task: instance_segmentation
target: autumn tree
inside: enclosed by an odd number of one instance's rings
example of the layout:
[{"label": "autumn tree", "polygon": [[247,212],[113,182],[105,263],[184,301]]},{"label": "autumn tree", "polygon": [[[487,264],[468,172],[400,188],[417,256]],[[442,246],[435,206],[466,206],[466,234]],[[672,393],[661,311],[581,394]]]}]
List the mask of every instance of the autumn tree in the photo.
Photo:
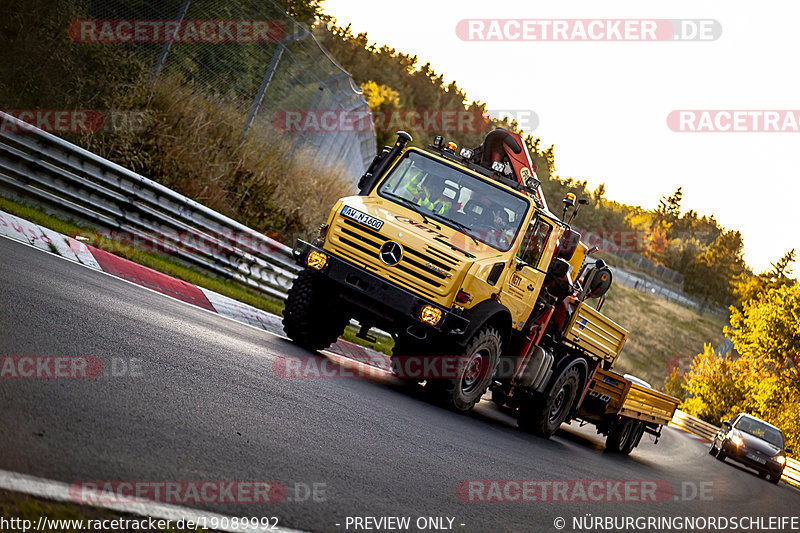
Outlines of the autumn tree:
[{"label": "autumn tree", "polygon": [[770,289],[745,302],[742,309],[733,309],[731,317],[731,325],[724,331],[733,341],[737,355],[718,354],[709,346],[694,359],[691,369],[687,372],[683,386],[689,397],[681,406],[688,412],[716,425],[740,412],[747,412],[781,428],[789,445],[800,450],[800,417],[797,409],[800,404],[800,373],[797,368],[800,363],[800,284],[794,283]]},{"label": "autumn tree", "polygon": [[[386,116],[399,110],[400,106],[400,102],[399,93],[390,87],[386,85],[379,84],[371,80],[369,80],[361,86],[365,98],[371,111],[379,113]],[[388,145],[392,145],[395,137],[394,133],[381,129],[376,129],[376,143],[379,148]]]},{"label": "autumn tree", "polygon": [[743,258],[743,243],[740,231],[728,230],[722,233],[687,269],[684,286],[687,291],[701,298],[704,307],[710,303],[724,305],[733,299],[732,285],[733,279],[744,271],[745,266]]},{"label": "autumn tree", "polygon": [[775,263],[771,264],[772,268],[769,270],[757,275],[753,275],[749,272],[744,272],[735,278],[733,290],[738,300],[737,304],[737,308],[741,310],[744,303],[751,300],[772,289],[788,285],[792,285],[798,282],[792,276],[792,265],[796,259],[796,250],[792,249],[787,252]]},{"label": "autumn tree", "polygon": [[654,228],[659,228],[665,231],[669,234],[674,224],[679,220],[681,212],[682,191],[682,187],[678,187],[672,195],[666,197],[662,197],[654,214],[653,221]]}]

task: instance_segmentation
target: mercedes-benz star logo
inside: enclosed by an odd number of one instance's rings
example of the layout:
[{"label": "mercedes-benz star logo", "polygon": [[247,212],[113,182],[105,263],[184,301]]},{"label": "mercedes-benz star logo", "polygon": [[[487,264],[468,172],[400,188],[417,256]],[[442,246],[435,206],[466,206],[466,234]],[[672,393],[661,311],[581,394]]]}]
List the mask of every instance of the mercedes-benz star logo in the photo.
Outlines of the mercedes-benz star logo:
[{"label": "mercedes-benz star logo", "polygon": [[400,244],[394,241],[388,241],[381,247],[379,255],[382,262],[390,266],[398,264],[402,258],[403,250]]}]

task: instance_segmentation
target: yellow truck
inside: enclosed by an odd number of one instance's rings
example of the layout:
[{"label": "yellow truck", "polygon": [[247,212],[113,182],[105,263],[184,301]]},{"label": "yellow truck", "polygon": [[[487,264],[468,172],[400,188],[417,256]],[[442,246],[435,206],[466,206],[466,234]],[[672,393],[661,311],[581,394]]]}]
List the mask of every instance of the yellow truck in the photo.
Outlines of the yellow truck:
[{"label": "yellow truck", "polygon": [[594,424],[613,450],[628,454],[646,431],[656,435],[674,412],[678,400],[634,384],[610,370],[628,338],[628,331],[600,312],[613,275],[603,260],[589,261],[590,251],[570,225],[582,203],[568,194],[560,218],[549,210],[523,140],[516,134],[497,128],[476,149],[462,149],[438,135],[427,149],[408,146],[411,136],[400,131],[394,146],[382,149],[359,182],[359,194],[338,200],[313,242],[297,241],[293,257],[303,268],[289,292],[285,304],[283,323],[285,332],[294,342],[314,351],[325,348],[335,341],[352,318],[360,324],[359,337],[369,340],[371,328],[380,328],[394,336],[393,367],[398,378],[424,385],[431,398],[458,412],[469,411],[489,389],[496,404],[516,415],[521,429],[547,438],[564,422],[574,419]]}]

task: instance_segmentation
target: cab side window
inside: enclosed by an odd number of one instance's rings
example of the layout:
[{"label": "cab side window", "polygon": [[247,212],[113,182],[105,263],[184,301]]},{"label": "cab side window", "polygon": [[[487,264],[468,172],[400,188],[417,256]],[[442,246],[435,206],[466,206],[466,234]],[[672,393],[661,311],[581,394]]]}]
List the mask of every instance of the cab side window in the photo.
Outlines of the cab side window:
[{"label": "cab side window", "polygon": [[528,228],[524,239],[517,255],[520,260],[534,267],[538,267],[542,256],[547,246],[552,229],[551,225],[537,218]]}]

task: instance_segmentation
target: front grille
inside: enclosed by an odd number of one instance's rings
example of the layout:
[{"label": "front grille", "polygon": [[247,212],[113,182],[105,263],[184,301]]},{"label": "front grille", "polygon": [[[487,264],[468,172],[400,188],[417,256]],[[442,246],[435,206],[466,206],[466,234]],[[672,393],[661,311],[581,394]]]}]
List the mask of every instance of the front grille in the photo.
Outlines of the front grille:
[{"label": "front grille", "polygon": [[430,298],[446,295],[455,279],[457,270],[461,262],[457,259],[428,245],[424,251],[416,250],[401,242],[403,249],[403,257],[397,265],[387,266],[379,258],[380,247],[391,238],[343,217],[339,217],[332,227],[331,236],[337,244],[343,256],[374,271],[381,272],[385,277],[422,295]]}]

